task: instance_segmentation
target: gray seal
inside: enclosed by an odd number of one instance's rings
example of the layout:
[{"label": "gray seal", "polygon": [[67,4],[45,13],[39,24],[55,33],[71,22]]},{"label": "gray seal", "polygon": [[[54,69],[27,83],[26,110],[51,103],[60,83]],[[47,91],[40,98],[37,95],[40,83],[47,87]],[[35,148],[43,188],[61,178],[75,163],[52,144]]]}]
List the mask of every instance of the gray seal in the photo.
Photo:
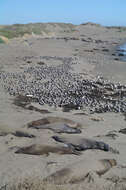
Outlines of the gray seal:
[{"label": "gray seal", "polygon": [[73,148],[78,151],[83,151],[89,149],[97,149],[105,151],[109,151],[110,150],[109,145],[101,141],[98,141],[94,140],[81,137],[77,136],[71,137],[55,136],[52,136],[52,137],[55,141],[63,143],[68,145],[69,146],[75,147]]}]

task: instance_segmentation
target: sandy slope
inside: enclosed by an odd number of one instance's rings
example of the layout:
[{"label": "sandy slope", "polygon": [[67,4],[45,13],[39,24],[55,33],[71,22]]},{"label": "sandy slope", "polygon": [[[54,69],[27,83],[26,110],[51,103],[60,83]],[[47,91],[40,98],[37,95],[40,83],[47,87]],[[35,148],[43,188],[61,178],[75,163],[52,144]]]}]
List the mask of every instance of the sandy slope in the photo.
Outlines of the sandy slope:
[{"label": "sandy slope", "polygon": [[[111,169],[98,180],[98,185],[104,185],[103,183],[109,179],[116,177],[124,179],[126,175],[126,155],[125,148],[126,144],[125,135],[118,132],[121,129],[126,128],[126,123],[123,114],[110,113],[87,115],[76,115],[74,114],[82,111],[61,112],[63,111],[60,109],[55,109],[47,107],[42,107],[42,109],[47,109],[52,112],[44,114],[34,111],[24,109],[13,104],[14,97],[13,97],[6,93],[0,84],[0,134],[1,132],[0,141],[0,187],[11,182],[17,178],[21,178],[31,176],[38,176],[43,178],[70,164],[78,162],[81,160],[85,163],[87,171],[91,171],[90,165],[90,161],[104,159],[116,159],[118,165]],[[76,59],[80,64],[73,66],[73,72],[78,73],[86,78],[92,78],[98,74],[102,75],[107,78],[114,81],[121,82],[125,85],[126,81],[125,75],[126,73],[126,63],[120,61],[114,60],[115,57],[111,55],[114,51],[115,45],[121,43],[126,37],[126,32],[119,33],[117,29],[107,29],[107,28],[88,25],[81,25],[76,27],[77,31],[70,33],[62,33],[59,35],[61,39],[53,38],[46,38],[39,36],[30,37],[26,39],[16,39],[12,40],[7,44],[0,46],[0,70],[7,72],[19,72],[31,66],[35,66],[40,60],[40,56],[76,57]],[[70,119],[81,124],[82,126],[82,131],[81,136],[88,138],[92,138],[97,140],[101,140],[109,144],[120,152],[118,155],[110,152],[105,152],[98,150],[88,150],[84,152],[80,156],[72,155],[61,155],[50,153],[48,157],[44,156],[27,155],[14,153],[17,148],[37,143],[40,144],[56,145],[57,143],[50,137],[55,134],[51,131],[46,129],[40,130],[26,128],[26,124],[29,122],[46,117],[47,116],[56,116]],[[36,138],[16,137],[11,132],[16,130],[24,130],[36,136]],[[59,61],[47,61],[46,64],[51,65],[58,65],[62,63]],[[63,38],[68,36],[69,38],[76,37],[78,40],[67,40],[67,43]],[[30,56],[30,63],[26,62],[24,59],[25,56]],[[106,136],[110,131],[113,135]],[[108,52],[101,51],[108,48]],[[6,131],[5,136],[1,133]],[[95,176],[94,178],[94,185],[95,183]],[[102,40],[99,42],[96,40]]]}]

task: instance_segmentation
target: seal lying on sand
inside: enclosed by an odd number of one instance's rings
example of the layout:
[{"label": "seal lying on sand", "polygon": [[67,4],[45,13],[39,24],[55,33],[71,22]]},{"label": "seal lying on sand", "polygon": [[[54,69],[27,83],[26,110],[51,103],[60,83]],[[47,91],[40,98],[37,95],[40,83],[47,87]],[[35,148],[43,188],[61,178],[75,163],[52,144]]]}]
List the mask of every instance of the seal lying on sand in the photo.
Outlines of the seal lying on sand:
[{"label": "seal lying on sand", "polygon": [[78,136],[68,136],[70,137],[66,136],[68,137],[63,136],[65,137],[61,136],[52,136],[52,138],[56,141],[66,144],[73,147],[75,150],[79,151],[83,151],[89,149],[97,149],[106,151],[110,151],[114,153],[119,153],[119,152],[111,147],[107,144],[101,141],[98,141],[90,139],[85,138]]},{"label": "seal lying on sand", "polygon": [[57,124],[48,125],[44,125],[34,126],[31,128],[40,129],[47,129],[51,130],[56,133],[63,133],[73,134],[77,133],[75,134],[81,133],[81,130],[77,128],[74,128],[70,127],[66,124],[62,123],[55,123]]},{"label": "seal lying on sand", "polygon": [[71,134],[78,133],[76,134],[81,133],[81,130],[78,128],[77,128],[79,124],[71,120],[63,118],[55,117],[46,117],[48,118],[44,118],[36,121],[32,121],[31,123],[28,123],[28,127],[30,128],[41,129],[48,129],[54,131],[56,133],[67,133]]},{"label": "seal lying on sand", "polygon": [[33,138],[36,136],[34,135],[29,133],[27,130],[23,129],[14,128],[4,125],[0,125],[0,136],[5,136],[9,134],[11,134],[17,137],[22,137]]},{"label": "seal lying on sand", "polygon": [[13,103],[17,106],[19,106],[25,109],[31,110],[42,113],[43,114],[52,113],[50,112],[49,111],[44,109],[40,109],[30,104],[33,102],[37,102],[37,98],[35,98],[31,95],[32,96],[28,95],[26,96],[20,95],[19,95],[15,98]]},{"label": "seal lying on sand", "polygon": [[104,174],[112,168],[112,167],[117,165],[116,160],[114,159],[107,159],[95,160],[91,158],[91,160],[89,157],[89,160],[82,160],[76,163],[71,164],[64,168],[58,171],[57,171],[44,179],[44,181],[52,182],[56,184],[72,183],[78,183],[85,180],[90,172],[94,172],[100,176]]},{"label": "seal lying on sand", "polygon": [[98,149],[106,151],[109,151],[109,145],[101,141],[97,141],[85,138],[77,137],[79,136],[70,137],[56,136],[52,136],[52,137],[54,140],[68,145],[74,147],[75,150],[81,151],[89,149]]},{"label": "seal lying on sand", "polygon": [[33,144],[33,145],[21,148],[18,149],[15,153],[21,154],[25,154],[38,155],[44,155],[44,153],[47,157],[49,154],[49,153],[53,153],[64,154],[71,154],[80,155],[80,153],[71,147],[67,146],[55,146],[45,145]]},{"label": "seal lying on sand", "polygon": [[66,118],[54,117],[46,117],[44,118],[39,120],[33,121],[29,123],[28,122],[28,127],[33,127],[34,128],[38,126],[47,125],[48,124],[49,126],[49,124],[64,123],[68,125],[69,125],[69,126],[74,128],[75,127],[80,127],[80,124],[76,122]]}]

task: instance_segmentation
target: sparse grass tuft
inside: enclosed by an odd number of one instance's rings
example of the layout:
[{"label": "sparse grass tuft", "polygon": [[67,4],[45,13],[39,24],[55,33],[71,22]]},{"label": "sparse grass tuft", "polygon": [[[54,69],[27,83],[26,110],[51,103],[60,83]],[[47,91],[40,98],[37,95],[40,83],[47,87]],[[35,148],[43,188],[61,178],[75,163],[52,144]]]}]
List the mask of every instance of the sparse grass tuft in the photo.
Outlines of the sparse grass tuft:
[{"label": "sparse grass tuft", "polygon": [[82,181],[81,182],[81,183],[74,184],[70,183],[67,184],[57,185],[52,181],[51,183],[47,181],[45,183],[41,178],[37,177],[35,178],[31,177],[29,177],[24,179],[17,181],[19,180],[15,180],[15,183],[10,185],[6,185],[2,187],[2,190],[69,190],[67,189],[72,190],[102,190],[100,189],[107,190],[126,190],[126,184],[122,182],[121,184],[119,181],[116,183],[109,183],[108,185],[95,183],[95,181],[90,182]]}]

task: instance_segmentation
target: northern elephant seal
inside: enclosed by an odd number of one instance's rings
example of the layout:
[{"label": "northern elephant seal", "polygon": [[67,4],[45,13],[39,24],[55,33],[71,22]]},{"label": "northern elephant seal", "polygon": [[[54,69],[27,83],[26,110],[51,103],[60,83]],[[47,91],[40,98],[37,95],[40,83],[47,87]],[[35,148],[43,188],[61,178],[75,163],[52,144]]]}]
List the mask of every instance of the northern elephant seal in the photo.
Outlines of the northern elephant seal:
[{"label": "northern elephant seal", "polygon": [[90,139],[85,138],[78,136],[71,137],[70,135],[70,137],[66,136],[68,137],[58,136],[52,136],[52,137],[54,140],[68,145],[74,147],[75,150],[80,151],[81,151],[89,149],[101,149],[99,150],[109,151],[109,145],[101,141],[97,141]]},{"label": "northern elephant seal", "polygon": [[24,129],[22,129],[11,127],[4,125],[0,125],[0,136],[5,136],[9,134],[11,134],[17,137],[22,137],[33,138],[36,136],[28,132],[28,130]]},{"label": "northern elephant seal", "polygon": [[73,134],[77,134],[81,133],[81,130],[79,128],[75,128],[71,127],[68,125],[64,123],[58,123],[54,124],[50,124],[42,125],[34,126],[33,124],[32,128],[39,129],[47,129],[51,130],[56,133],[64,133]]},{"label": "northern elephant seal", "polygon": [[71,154],[80,155],[80,153],[72,148],[73,147],[65,146],[53,146],[47,145],[33,144],[33,145],[25,147],[20,148],[14,153],[20,154],[24,154],[39,155],[44,155],[44,154],[48,156],[50,152],[51,153],[64,154]]},{"label": "northern elephant seal", "polygon": [[53,117],[49,116],[51,117],[45,117],[41,119],[34,121],[31,122],[26,125],[30,128],[31,127],[32,128],[33,127],[34,128],[38,126],[46,125],[60,123],[64,123],[68,125],[69,125],[69,126],[74,128],[75,127],[80,127],[81,125],[80,124],[76,122],[66,118],[57,117]]},{"label": "northern elephant seal", "polygon": [[49,176],[44,179],[45,181],[52,182],[55,184],[61,184],[59,185],[66,183],[77,183],[85,180],[90,172],[94,172],[100,176],[104,174],[108,171],[113,167],[117,165],[116,160],[114,159],[108,159],[94,160],[93,158],[89,158],[89,160],[82,160],[69,165],[64,168],[60,170],[55,172]]},{"label": "northern elephant seal", "polygon": [[55,117],[47,117],[42,119],[34,121],[33,121],[27,124],[28,128],[43,129],[48,129],[54,131],[56,133],[66,133],[70,134],[81,133],[81,131],[79,127],[81,125],[71,120],[65,118]]}]

